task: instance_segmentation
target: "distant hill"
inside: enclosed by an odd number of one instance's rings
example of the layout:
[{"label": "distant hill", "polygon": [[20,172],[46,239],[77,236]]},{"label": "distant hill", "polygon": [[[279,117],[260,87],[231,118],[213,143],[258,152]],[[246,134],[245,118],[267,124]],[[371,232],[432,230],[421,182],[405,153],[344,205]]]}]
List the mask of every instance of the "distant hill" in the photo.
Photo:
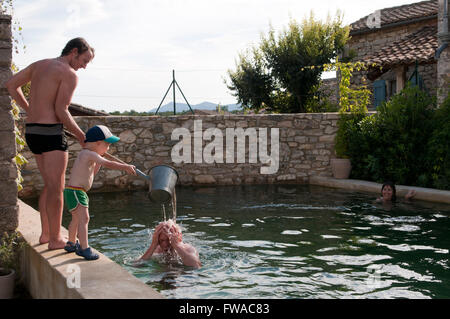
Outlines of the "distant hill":
[{"label": "distant hill", "polygon": [[[193,109],[210,110],[216,110],[216,108],[218,104],[216,103],[206,102],[206,101],[199,104],[193,105],[191,103],[191,108]],[[160,107],[159,112],[173,112],[173,102],[170,102]],[[178,102],[176,104],[176,110],[177,114],[178,112],[189,111],[189,107],[187,104]],[[232,111],[237,110],[241,108],[240,104],[228,104],[222,105],[221,103],[221,107],[225,107],[228,106],[228,111]],[[156,106],[155,108],[151,109],[150,112],[156,112],[157,108]]]}]

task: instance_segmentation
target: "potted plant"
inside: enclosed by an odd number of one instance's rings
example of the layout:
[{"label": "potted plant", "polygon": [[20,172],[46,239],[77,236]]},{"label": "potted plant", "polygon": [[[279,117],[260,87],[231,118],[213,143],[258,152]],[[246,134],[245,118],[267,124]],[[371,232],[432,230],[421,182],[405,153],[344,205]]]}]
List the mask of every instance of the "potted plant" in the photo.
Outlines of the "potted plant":
[{"label": "potted plant", "polygon": [[19,268],[19,259],[18,255],[19,251],[22,247],[23,243],[21,242],[19,234],[16,232],[9,234],[5,232],[3,236],[0,239],[0,299],[11,299],[13,296],[16,276],[16,272]]},{"label": "potted plant", "polygon": [[333,176],[334,178],[339,179],[348,179],[350,175],[351,171],[351,162],[349,158],[333,158],[335,159],[331,159],[331,165]]},{"label": "potted plant", "polygon": [[339,87],[340,103],[338,126],[338,130],[336,134],[335,145],[336,158],[330,161],[333,177],[341,179],[348,179],[351,172],[351,163],[348,150],[349,142],[353,132],[358,129],[358,122],[367,115],[367,106],[369,105],[371,92],[367,89],[364,76],[362,79],[363,84],[361,86],[354,88],[351,87],[350,80],[354,71],[360,71],[367,70],[367,66],[362,62],[339,62],[337,58],[335,63],[325,66],[326,71],[334,70],[338,71],[340,78]]},{"label": "potted plant", "polygon": [[348,179],[350,175],[351,171],[351,163],[350,159],[347,154],[347,144],[350,121],[352,116],[343,112],[340,112],[340,117],[337,123],[338,125],[338,130],[336,134],[335,143],[335,148],[336,158],[330,160],[333,177],[339,179]]}]

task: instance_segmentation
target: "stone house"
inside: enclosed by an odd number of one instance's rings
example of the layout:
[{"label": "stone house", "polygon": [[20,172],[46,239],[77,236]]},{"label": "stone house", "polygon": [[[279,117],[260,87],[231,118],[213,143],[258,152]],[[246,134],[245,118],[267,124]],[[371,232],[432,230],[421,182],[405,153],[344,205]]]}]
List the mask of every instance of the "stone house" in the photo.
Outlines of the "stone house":
[{"label": "stone house", "polygon": [[[443,5],[445,0],[431,0],[378,10],[371,14],[351,24],[350,38],[345,53],[346,57],[354,55],[353,61],[362,61],[370,63],[376,63],[378,67],[370,67],[367,71],[355,73],[352,79],[352,84],[359,85],[365,83],[372,92],[372,108],[376,108],[405,87],[407,81],[413,82],[426,90],[430,95],[436,95],[438,87],[443,85],[438,85],[438,62],[435,58],[435,53],[439,46],[438,35],[438,12],[444,11],[438,7]],[[443,20],[441,13],[439,21]]]}]

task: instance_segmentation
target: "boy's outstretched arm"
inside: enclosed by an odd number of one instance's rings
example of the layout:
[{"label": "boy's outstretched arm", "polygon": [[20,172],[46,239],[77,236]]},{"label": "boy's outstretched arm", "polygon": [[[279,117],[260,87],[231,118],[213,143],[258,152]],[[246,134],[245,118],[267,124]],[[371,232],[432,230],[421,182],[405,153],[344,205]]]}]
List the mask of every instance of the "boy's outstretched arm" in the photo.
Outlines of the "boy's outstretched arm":
[{"label": "boy's outstretched arm", "polygon": [[94,153],[93,156],[92,160],[97,164],[97,167],[99,165],[112,169],[122,170],[127,172],[128,174],[132,175],[136,175],[135,168],[135,166],[123,163],[120,163],[113,161],[108,160],[104,158],[98,154]]}]

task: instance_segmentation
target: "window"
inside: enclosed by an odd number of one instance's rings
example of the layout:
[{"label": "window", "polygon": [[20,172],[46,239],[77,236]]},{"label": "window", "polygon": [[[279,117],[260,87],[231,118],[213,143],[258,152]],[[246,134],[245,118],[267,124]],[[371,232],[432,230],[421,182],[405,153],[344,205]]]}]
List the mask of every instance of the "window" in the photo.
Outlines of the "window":
[{"label": "window", "polygon": [[378,80],[373,83],[374,89],[374,106],[377,107],[381,105],[383,103],[382,102],[386,101],[386,81],[384,80]]},{"label": "window", "polygon": [[397,82],[396,80],[392,80],[390,81],[389,82],[389,99],[393,97],[397,92]]}]

